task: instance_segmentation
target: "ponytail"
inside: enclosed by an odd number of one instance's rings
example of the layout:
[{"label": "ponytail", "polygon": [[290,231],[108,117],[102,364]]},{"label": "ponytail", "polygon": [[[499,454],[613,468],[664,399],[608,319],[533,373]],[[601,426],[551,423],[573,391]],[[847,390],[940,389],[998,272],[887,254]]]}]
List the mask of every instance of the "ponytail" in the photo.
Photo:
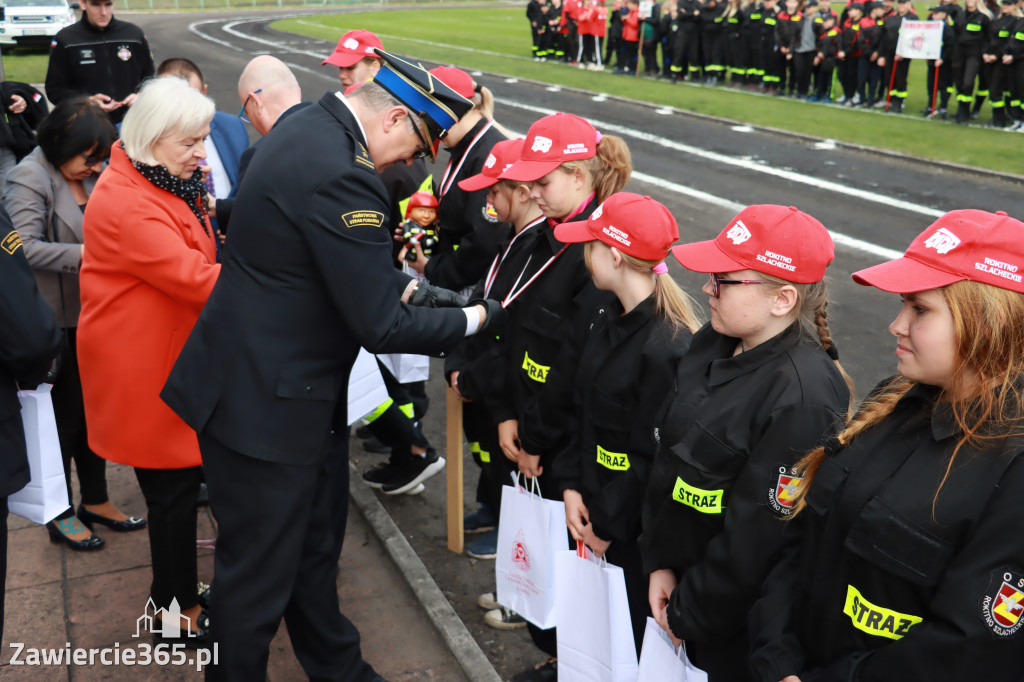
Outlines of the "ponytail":
[{"label": "ponytail", "polygon": [[588,159],[563,163],[559,168],[568,174],[580,169],[588,173],[597,203],[601,203],[613,194],[623,190],[628,182],[632,171],[631,154],[624,140],[617,136],[602,136],[596,147],[596,155]]},{"label": "ponytail", "polygon": [[[655,314],[668,322],[675,332],[685,328],[694,334],[702,325],[699,308],[688,294],[680,288],[673,278],[668,274],[663,261],[645,260],[620,252],[624,260],[632,270],[643,273],[650,273],[654,270],[655,282]],[[662,266],[656,270],[656,266]]]}]

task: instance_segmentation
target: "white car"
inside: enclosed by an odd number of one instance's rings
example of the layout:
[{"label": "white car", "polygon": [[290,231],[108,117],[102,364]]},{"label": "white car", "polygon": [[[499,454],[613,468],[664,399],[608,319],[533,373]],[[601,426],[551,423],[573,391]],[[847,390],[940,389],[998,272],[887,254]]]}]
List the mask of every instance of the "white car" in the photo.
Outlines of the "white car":
[{"label": "white car", "polygon": [[76,22],[75,10],[80,8],[78,2],[74,2],[69,6],[67,0],[10,0],[0,7],[0,45],[48,45],[53,37],[63,28]]}]

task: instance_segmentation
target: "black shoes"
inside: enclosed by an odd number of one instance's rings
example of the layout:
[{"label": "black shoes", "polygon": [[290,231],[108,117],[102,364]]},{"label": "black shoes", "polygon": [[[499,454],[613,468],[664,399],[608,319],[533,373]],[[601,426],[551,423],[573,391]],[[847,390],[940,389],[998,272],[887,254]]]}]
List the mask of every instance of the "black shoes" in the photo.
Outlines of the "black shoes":
[{"label": "black shoes", "polygon": [[[174,636],[167,636],[162,633],[162,621],[160,626],[161,630],[153,633],[156,644],[183,645],[188,648],[206,648],[210,641],[209,630],[209,616],[204,609],[190,629],[180,628],[178,634]],[[159,622],[159,619],[154,619]]]},{"label": "black shoes", "polygon": [[380,454],[387,454],[391,452],[392,448],[384,443],[379,439],[372,435],[371,437],[363,441],[362,446],[365,451]]},{"label": "black shoes", "polygon": [[46,524],[51,543],[64,543],[71,549],[77,551],[92,551],[100,549],[105,545],[105,541],[99,536],[94,534],[83,540],[74,540],[69,536],[84,530],[81,523],[77,517],[73,516],[63,519],[55,519]]},{"label": "black shoes", "polygon": [[210,608],[211,586],[203,582],[197,582],[197,592],[198,602],[202,609],[207,610]]},{"label": "black shoes", "polygon": [[94,513],[85,508],[84,505],[79,505],[77,512],[78,518],[92,531],[94,524],[100,524],[118,532],[130,532],[140,530],[146,527],[147,523],[145,519],[135,516],[131,516],[126,520],[114,520]]},{"label": "black shoes", "polygon": [[428,449],[425,456],[413,456],[406,459],[405,458],[391,466],[391,477],[379,487],[384,494],[392,495],[403,494],[414,489],[426,480],[444,469],[446,461],[432,449]]},{"label": "black shoes", "polygon": [[557,659],[553,658],[549,658],[548,660],[532,669],[520,673],[511,678],[511,682],[557,682]]}]

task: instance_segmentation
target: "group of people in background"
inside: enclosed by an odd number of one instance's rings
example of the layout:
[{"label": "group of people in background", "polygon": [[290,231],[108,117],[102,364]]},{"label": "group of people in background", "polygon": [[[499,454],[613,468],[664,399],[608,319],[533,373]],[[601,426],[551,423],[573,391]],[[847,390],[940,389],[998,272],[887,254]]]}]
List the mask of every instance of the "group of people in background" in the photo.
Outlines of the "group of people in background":
[{"label": "group of people in background", "polygon": [[915,10],[912,0],[848,0],[842,7],[827,0],[668,0],[662,3],[644,3],[628,0],[530,0],[526,9],[532,35],[532,54],[536,60],[556,60],[595,70],[610,69],[614,72],[748,89],[815,102],[902,112],[908,93],[908,76],[912,61],[896,54],[903,21],[920,19],[945,22],[940,58],[926,61],[928,105],[920,114],[946,120],[953,100],[954,121],[962,125],[979,118],[986,100],[991,104],[991,128],[1019,130],[1024,123],[1021,101],[1024,96],[1024,2],[1013,0],[958,0]]}]

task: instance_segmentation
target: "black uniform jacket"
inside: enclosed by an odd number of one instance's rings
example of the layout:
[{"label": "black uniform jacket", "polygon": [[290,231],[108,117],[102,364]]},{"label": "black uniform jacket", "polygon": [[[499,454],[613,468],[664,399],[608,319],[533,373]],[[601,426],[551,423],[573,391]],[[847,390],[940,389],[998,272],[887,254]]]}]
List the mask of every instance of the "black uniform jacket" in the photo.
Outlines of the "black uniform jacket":
[{"label": "black uniform jacket", "polygon": [[1024,18],[1019,18],[1010,30],[1010,34],[1005,52],[1013,57],[1013,66],[1017,66],[1022,61],[1024,61]]},{"label": "black uniform jacket", "polygon": [[991,21],[990,17],[979,11],[968,12],[965,8],[958,11],[951,10],[951,17],[954,30],[956,36],[955,41],[956,45],[954,55],[959,54],[979,55],[988,43]]},{"label": "black uniform jacket", "polygon": [[671,325],[656,315],[653,294],[625,315],[618,299],[596,309],[565,343],[558,363],[550,370],[544,403],[567,408],[533,412],[519,424],[520,439],[533,443],[543,430],[544,440],[557,443],[570,436],[569,445],[557,455],[550,470],[560,490],[574,489],[582,495],[595,534],[602,539],[634,546],[640,534],[643,496],[657,444],[654,434],[656,416],[672,387],[679,359],[689,346],[692,335],[686,328],[675,332]]},{"label": "black uniform jacket", "polygon": [[[1018,18],[1012,15],[1000,15],[994,19],[991,25],[990,36],[989,42],[984,51],[984,54],[995,56],[998,64],[1001,64],[1001,59],[1007,52],[1007,47],[1010,39],[1013,34],[1013,29],[1017,24]],[[1002,95],[996,95],[997,101]]]},{"label": "black uniform jacket", "polygon": [[[154,63],[149,45],[141,29],[133,24],[113,18],[103,30],[88,22],[87,15],[83,12],[81,20],[57,33],[51,44],[45,87],[47,97],[55,104],[76,96],[89,96],[100,93],[119,101],[136,91],[141,81],[154,75]],[[109,113],[113,121],[120,122],[127,111],[125,106]]]},{"label": "black uniform jacket", "polygon": [[332,416],[340,399],[339,416],[343,421],[349,371],[361,345],[373,353],[406,352],[434,353],[454,346],[466,333],[466,315],[459,309],[432,310],[405,306],[399,299],[410,278],[392,267],[386,191],[366,148],[359,125],[347,104],[330,92],[317,103],[294,114],[270,131],[252,160],[233,209],[231,240],[219,279],[171,373],[161,396],[184,421],[233,449],[259,459],[296,464],[314,463],[332,426]]},{"label": "black uniform jacket", "polygon": [[498,251],[500,242],[509,235],[510,227],[501,225],[487,201],[488,189],[467,192],[458,187],[459,181],[480,173],[494,144],[507,139],[489,120],[481,119],[463,138],[459,144],[449,150],[451,158],[437,190],[439,201],[439,242],[428,262],[424,273],[429,282],[450,289],[459,290],[473,285],[483,277]]},{"label": "black uniform jacket", "polygon": [[44,378],[49,360],[55,355],[61,342],[61,335],[52,309],[38,291],[34,275],[25,257],[21,241],[6,210],[0,207],[0,497],[7,497],[27,485],[30,475],[17,391],[20,383],[24,388],[34,387]]},{"label": "black uniform jacket", "polygon": [[785,549],[782,520],[791,512],[790,487],[793,464],[841,426],[849,401],[848,388],[836,366],[819,345],[794,324],[784,332],[746,352],[733,356],[738,341],[715,332],[709,323],[696,334],[688,352],[679,363],[675,395],[662,422],[661,446],[654,462],[644,506],[642,548],[647,572],[670,567],[680,580],[668,607],[668,622],[677,637],[698,642],[720,642],[745,632],[746,613],[757,597],[761,582]]},{"label": "black uniform jacket", "polygon": [[[550,224],[544,224],[533,241],[528,263],[506,312],[501,349],[504,371],[495,375],[502,383],[493,386],[486,396],[488,410],[497,422],[520,418],[523,409],[544,387],[548,372],[557,359],[563,340],[571,328],[572,322],[587,314],[597,303],[610,300],[611,295],[597,290],[584,263],[583,244],[564,244],[556,239]],[[573,220],[584,220],[597,208],[595,198]]]},{"label": "black uniform jacket", "polygon": [[889,680],[980,680],[1007,682],[1022,679],[1020,657],[1024,640],[1024,535],[1021,520],[1021,500],[1024,494],[1024,437],[996,441],[986,452],[965,445],[936,498],[936,493],[960,434],[949,409],[935,404],[937,389],[917,385],[904,396],[887,419],[859,435],[850,445],[825,459],[806,494],[807,507],[790,530],[800,543],[777,564],[765,584],[762,598],[751,613],[750,626],[755,647],[752,662],[758,680],[776,682],[789,674],[798,674],[802,682]]}]

